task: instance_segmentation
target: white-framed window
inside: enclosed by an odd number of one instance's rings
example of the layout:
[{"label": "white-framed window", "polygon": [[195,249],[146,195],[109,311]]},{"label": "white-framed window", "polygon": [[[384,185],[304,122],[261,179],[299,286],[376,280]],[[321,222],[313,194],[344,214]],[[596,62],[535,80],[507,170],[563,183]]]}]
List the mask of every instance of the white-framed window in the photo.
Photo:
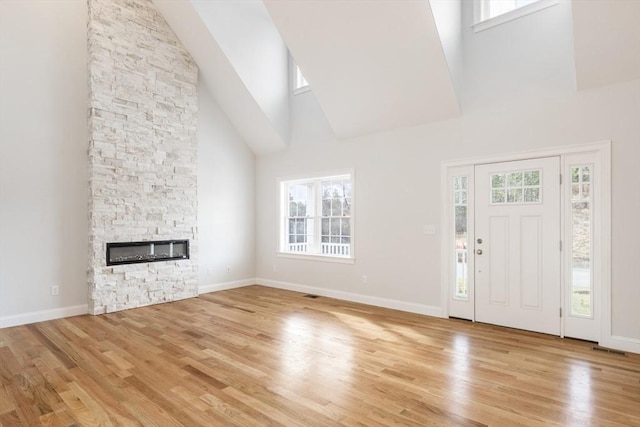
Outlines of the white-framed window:
[{"label": "white-framed window", "polygon": [[354,197],[353,172],[342,173],[280,181],[281,214],[279,255],[309,258],[320,257],[326,260],[353,261],[353,205]]},{"label": "white-framed window", "polygon": [[537,170],[513,171],[505,173],[498,173],[490,175],[490,198],[489,202],[491,205],[510,204],[533,204],[542,202],[542,170],[538,169]]},{"label": "white-framed window", "polygon": [[478,32],[539,11],[558,4],[560,0],[474,0],[474,31]]},{"label": "white-framed window", "polygon": [[571,251],[570,310],[569,314],[573,316],[593,318],[593,313],[592,301],[593,297],[593,265],[592,261],[593,243],[593,207],[591,194],[593,182],[592,178],[593,164],[570,165],[571,177],[571,202],[570,221],[571,246],[567,249]]},{"label": "white-framed window", "polygon": [[442,204],[442,226],[444,238],[442,240],[444,255],[441,259],[443,263],[443,279],[447,284],[441,288],[443,298],[447,301],[448,315],[454,317],[471,320],[475,320],[474,251],[474,165],[465,164],[458,166],[444,167],[442,179],[442,200],[447,202]]},{"label": "white-framed window", "polygon": [[295,90],[299,90],[308,89],[309,85],[307,81],[299,67],[296,64],[295,69]]},{"label": "white-framed window", "polygon": [[299,67],[295,62],[292,56],[289,56],[290,68],[290,78],[292,91],[294,95],[296,95],[310,90],[309,84],[303,74]]},{"label": "white-framed window", "polygon": [[469,276],[468,261],[469,235],[468,230],[469,226],[468,207],[468,176],[453,176],[453,197],[454,201],[453,205],[454,209],[453,214],[454,231],[455,263],[455,269],[454,278],[455,282],[453,298],[468,301],[469,293]]}]

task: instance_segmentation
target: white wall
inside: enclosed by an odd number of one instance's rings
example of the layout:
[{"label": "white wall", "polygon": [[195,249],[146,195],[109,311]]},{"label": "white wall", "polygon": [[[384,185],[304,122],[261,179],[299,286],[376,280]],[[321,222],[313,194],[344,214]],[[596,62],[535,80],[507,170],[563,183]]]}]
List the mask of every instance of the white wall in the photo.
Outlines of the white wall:
[{"label": "white wall", "polygon": [[[613,143],[613,283],[612,320],[613,334],[640,340],[640,313],[635,306],[640,299],[640,262],[640,224],[637,220],[640,195],[637,190],[640,180],[640,81],[609,86],[598,90],[576,92],[573,74],[570,5],[566,2],[541,12],[520,27],[514,22],[480,33],[472,33],[469,27],[470,2],[463,2],[465,76],[463,98],[464,114],[458,119],[346,140],[334,138],[311,92],[298,95],[292,101],[292,143],[286,152],[257,158],[257,276],[273,283],[285,282],[315,287],[333,292],[346,292],[419,304],[427,313],[440,305],[440,235],[431,236],[422,234],[423,225],[434,225],[440,230],[440,167],[442,161],[557,146],[563,146],[611,139]],[[278,213],[276,179],[281,176],[354,167],[356,176],[355,265],[276,258]],[[361,275],[368,275],[368,285],[361,284]]]},{"label": "white wall", "polygon": [[200,82],[198,90],[199,94],[199,105],[197,139],[198,143],[198,217],[199,239],[199,285],[201,290],[209,291],[229,282],[241,281],[255,277],[255,156],[237,133],[219,106],[212,98],[204,84]]},{"label": "white wall", "polygon": [[500,101],[503,97],[538,86],[543,90],[564,91],[571,92],[575,90],[575,82],[571,0],[560,0],[560,4],[535,13],[477,33],[471,27],[473,20],[473,2],[463,2],[462,14],[464,82],[463,108],[465,112],[489,106]]},{"label": "white wall", "polygon": [[[85,1],[1,0],[0,5],[0,325],[9,317],[28,312],[51,310],[54,316],[73,306],[86,309],[87,295],[88,231],[87,216],[87,59],[86,32],[87,8]],[[50,296],[51,285],[60,286],[60,296]]]}]

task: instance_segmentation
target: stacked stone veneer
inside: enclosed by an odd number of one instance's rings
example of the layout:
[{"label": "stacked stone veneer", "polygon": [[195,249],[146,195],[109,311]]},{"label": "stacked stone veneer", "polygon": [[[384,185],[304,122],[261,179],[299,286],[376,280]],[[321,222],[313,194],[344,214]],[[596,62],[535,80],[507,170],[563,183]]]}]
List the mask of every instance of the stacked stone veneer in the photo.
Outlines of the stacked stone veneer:
[{"label": "stacked stone veneer", "polygon": [[[97,314],[197,296],[197,203],[196,182],[197,66],[150,0],[89,0],[89,20],[88,29],[90,104],[89,109],[89,193],[90,238],[89,293],[89,313]],[[112,266],[106,267],[106,242],[182,239],[190,239],[190,260]]]}]

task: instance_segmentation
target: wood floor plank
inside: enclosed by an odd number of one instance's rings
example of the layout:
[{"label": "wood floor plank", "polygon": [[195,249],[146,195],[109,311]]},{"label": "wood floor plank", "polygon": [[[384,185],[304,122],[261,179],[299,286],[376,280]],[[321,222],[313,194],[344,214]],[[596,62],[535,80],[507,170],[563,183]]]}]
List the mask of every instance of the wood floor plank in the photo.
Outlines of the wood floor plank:
[{"label": "wood floor plank", "polygon": [[77,426],[77,420],[73,419],[70,415],[66,410],[60,410],[44,415],[40,417],[40,422],[42,426],[51,427],[64,427]]},{"label": "wood floor plank", "polygon": [[18,414],[16,410],[11,411],[0,414],[0,426],[6,427],[23,426],[28,425],[23,423]]},{"label": "wood floor plank", "polygon": [[11,412],[15,410],[15,406],[13,400],[7,391],[4,385],[0,383],[0,415]]},{"label": "wood floor plank", "polygon": [[15,376],[16,380],[11,385],[7,386],[7,390],[14,402],[15,406],[15,411],[21,423],[26,426],[38,425],[40,413],[37,407],[33,401],[29,399],[29,396],[25,395],[20,384],[20,374]]},{"label": "wood floor plank", "polygon": [[[67,353],[60,348],[58,344],[55,343],[40,330],[41,325],[35,324],[31,324],[25,326],[31,333],[34,336],[40,340],[40,341],[67,369],[74,368],[76,364]],[[63,345],[66,343],[63,342],[59,344]],[[46,325],[46,322],[42,324],[42,325]]]},{"label": "wood floor plank", "polygon": [[555,425],[640,426],[640,354],[619,355],[591,350],[594,344],[466,321],[433,318],[326,298],[306,299],[303,294],[258,286],[249,286],[171,303],[97,316],[80,316],[0,330],[0,426],[215,426],[393,426],[551,426]]}]

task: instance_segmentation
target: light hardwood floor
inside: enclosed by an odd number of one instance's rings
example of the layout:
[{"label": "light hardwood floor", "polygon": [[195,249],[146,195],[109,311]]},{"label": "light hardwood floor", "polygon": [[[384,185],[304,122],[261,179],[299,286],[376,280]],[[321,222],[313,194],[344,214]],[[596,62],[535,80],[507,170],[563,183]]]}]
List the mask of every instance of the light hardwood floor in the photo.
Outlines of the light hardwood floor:
[{"label": "light hardwood floor", "polygon": [[256,426],[269,425],[302,426],[361,425],[369,426],[410,425],[422,426],[537,425],[640,425],[640,355],[621,356],[592,350],[592,344],[457,320],[438,319],[324,298],[313,299],[297,293],[256,286],[202,295],[198,298],[99,316],[81,316],[0,330],[0,424],[31,426],[157,425],[162,426]]}]

